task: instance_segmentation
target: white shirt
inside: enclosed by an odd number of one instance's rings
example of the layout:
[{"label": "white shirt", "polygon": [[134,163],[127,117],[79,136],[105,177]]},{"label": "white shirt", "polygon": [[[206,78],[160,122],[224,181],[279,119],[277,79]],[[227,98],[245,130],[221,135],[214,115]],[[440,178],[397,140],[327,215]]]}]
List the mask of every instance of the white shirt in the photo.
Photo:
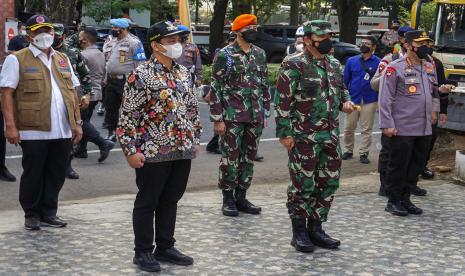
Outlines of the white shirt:
[{"label": "white shirt", "polygon": [[[20,140],[40,140],[63,139],[70,138],[72,137],[72,133],[68,118],[66,106],[64,102],[62,94],[52,72],[52,56],[57,53],[52,49],[49,59],[46,54],[30,43],[29,48],[34,56],[39,58],[49,71],[51,82],[51,106],[50,110],[51,124],[51,131],[31,131],[33,130],[20,131]],[[0,87],[6,87],[16,89],[20,80],[19,67],[19,63],[17,57],[14,55],[10,55],[5,59],[0,76]],[[70,67],[73,85],[75,87],[80,85],[78,78],[75,76],[72,65]],[[71,64],[68,58],[68,64]]]}]

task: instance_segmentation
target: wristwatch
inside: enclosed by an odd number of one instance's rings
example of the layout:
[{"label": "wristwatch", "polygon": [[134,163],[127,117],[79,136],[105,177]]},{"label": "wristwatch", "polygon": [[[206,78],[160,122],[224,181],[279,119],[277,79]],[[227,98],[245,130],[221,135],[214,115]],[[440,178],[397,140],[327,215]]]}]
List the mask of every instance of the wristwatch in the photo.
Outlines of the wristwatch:
[{"label": "wristwatch", "polygon": [[77,120],[76,123],[77,125],[82,126],[83,124],[83,120]]}]

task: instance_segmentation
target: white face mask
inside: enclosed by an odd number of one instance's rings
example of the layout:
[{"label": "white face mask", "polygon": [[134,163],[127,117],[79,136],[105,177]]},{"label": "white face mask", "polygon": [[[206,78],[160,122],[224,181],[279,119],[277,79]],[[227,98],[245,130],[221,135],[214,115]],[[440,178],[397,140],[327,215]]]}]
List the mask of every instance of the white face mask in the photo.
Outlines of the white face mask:
[{"label": "white face mask", "polygon": [[54,40],[54,36],[52,34],[48,33],[41,33],[31,39],[33,40],[32,41],[33,45],[37,47],[42,50],[50,48],[52,45]]},{"label": "white face mask", "polygon": [[166,52],[163,52],[162,54],[172,59],[179,59],[177,58],[181,57],[183,48],[182,47],[181,43],[176,43],[172,45],[162,45]]},{"label": "white face mask", "polygon": [[297,52],[303,52],[304,48],[304,45],[302,44],[297,44],[295,47]]},{"label": "white face mask", "polygon": [[20,33],[20,35],[24,36],[28,35],[27,34],[26,30],[21,30]]}]

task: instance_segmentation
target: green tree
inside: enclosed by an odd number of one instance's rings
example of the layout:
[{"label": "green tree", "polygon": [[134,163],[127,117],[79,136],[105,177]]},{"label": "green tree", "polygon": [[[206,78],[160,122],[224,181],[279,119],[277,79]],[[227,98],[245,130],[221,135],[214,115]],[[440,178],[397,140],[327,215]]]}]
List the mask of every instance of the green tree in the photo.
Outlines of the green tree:
[{"label": "green tree", "polygon": [[139,11],[147,10],[151,8],[150,0],[135,1],[119,0],[104,1],[98,0],[81,0],[82,4],[86,7],[83,15],[88,16],[94,19],[98,24],[106,20],[111,17],[113,18],[117,17],[121,17],[126,10],[133,9]]},{"label": "green tree", "polygon": [[340,41],[342,41],[354,44],[356,43],[356,35],[358,31],[358,21],[360,9],[362,5],[361,0],[337,0],[336,3],[338,17],[340,36]]}]

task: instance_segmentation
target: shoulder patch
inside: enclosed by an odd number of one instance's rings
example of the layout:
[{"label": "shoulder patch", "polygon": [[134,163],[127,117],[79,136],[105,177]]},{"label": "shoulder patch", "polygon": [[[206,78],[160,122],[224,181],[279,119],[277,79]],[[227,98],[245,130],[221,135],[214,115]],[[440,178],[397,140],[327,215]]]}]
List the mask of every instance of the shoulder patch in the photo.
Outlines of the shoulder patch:
[{"label": "shoulder patch", "polygon": [[396,69],[394,67],[390,66],[389,66],[386,71],[387,78],[388,77],[389,77],[395,73],[396,71]]},{"label": "shoulder patch", "polygon": [[380,63],[379,68],[379,73],[382,73],[386,67],[386,64],[384,63]]}]

